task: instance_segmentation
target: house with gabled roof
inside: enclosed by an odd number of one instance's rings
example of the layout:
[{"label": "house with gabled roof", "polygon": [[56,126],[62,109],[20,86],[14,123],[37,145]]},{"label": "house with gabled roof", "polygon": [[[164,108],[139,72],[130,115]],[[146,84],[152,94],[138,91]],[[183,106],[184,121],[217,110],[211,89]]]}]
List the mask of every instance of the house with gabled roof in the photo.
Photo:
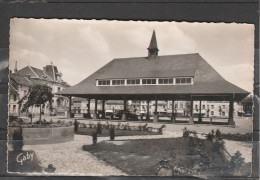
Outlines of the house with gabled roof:
[{"label": "house with gabled roof", "polygon": [[[29,87],[35,84],[45,84],[51,87],[53,93],[57,93],[62,90],[70,86],[69,84],[62,79],[62,74],[58,70],[56,66],[51,63],[51,65],[48,65],[42,69],[35,68],[29,65],[19,70],[17,68],[17,61],[16,66],[13,73],[10,73],[9,80],[9,115],[19,115],[19,109],[21,109],[18,104],[18,101],[28,93]],[[53,114],[59,115],[61,116],[65,116],[67,110],[68,98],[60,95],[56,94],[53,99]],[[39,113],[39,108],[33,108],[33,113]],[[44,110],[45,113],[50,113],[46,107]]]},{"label": "house with gabled roof", "polygon": [[[156,35],[154,30],[148,49],[148,57],[135,57],[114,59],[108,63],[79,83],[60,92],[60,94],[70,97],[81,97],[89,99],[102,100],[102,102],[109,100],[124,100],[124,112],[126,112],[126,105],[128,100],[146,100],[149,108],[149,102],[155,100],[155,109],[153,121],[157,122],[159,118],[157,108],[158,100],[171,100],[173,105],[175,101],[190,101],[190,123],[194,123],[193,110],[193,101],[230,101],[229,109],[228,124],[235,124],[233,117],[234,101],[240,101],[250,94],[246,91],[227,81],[210,65],[203,58],[199,53],[174,55],[169,55],[159,56],[159,49],[157,43]],[[201,112],[201,102],[200,104],[200,112],[199,121],[202,121]],[[174,120],[175,117],[174,108],[172,110],[172,119]],[[149,121],[149,114],[147,113],[146,117]],[[123,119],[126,119],[123,114]],[[96,117],[94,113],[94,118]]]}]

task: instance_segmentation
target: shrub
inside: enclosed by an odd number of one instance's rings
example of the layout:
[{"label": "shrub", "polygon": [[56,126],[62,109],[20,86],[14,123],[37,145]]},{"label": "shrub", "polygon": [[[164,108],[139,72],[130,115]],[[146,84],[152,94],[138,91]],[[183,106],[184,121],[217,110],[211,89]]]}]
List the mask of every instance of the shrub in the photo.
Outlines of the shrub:
[{"label": "shrub", "polygon": [[194,130],[194,131],[187,130],[186,126],[183,130],[183,137],[186,138],[190,136],[191,135],[193,135],[196,139],[198,136],[197,135],[197,131]]},{"label": "shrub", "polygon": [[147,124],[143,125],[143,130],[144,132],[148,130],[147,129],[148,124],[146,123]]},{"label": "shrub", "polygon": [[18,118],[18,122],[21,124],[25,123],[24,122],[22,118]]},{"label": "shrub", "polygon": [[138,130],[141,131],[142,131],[142,127],[141,123],[138,127]]},{"label": "shrub", "polygon": [[117,129],[120,129],[121,124],[122,123],[118,122],[117,127]]},{"label": "shrub", "polygon": [[93,144],[95,145],[97,142],[97,132],[93,132],[92,135]]},{"label": "shrub", "polygon": [[217,139],[221,139],[222,137],[222,135],[219,129],[217,129],[216,132],[216,137]]},{"label": "shrub", "polygon": [[110,140],[114,140],[115,138],[115,128],[113,127],[111,127],[109,131],[110,136]]},{"label": "shrub", "polygon": [[108,129],[109,129],[110,126],[108,122],[106,122],[105,128]]},{"label": "shrub", "polygon": [[21,151],[24,144],[23,143],[23,138],[22,129],[20,126],[19,130],[15,130],[13,133],[13,144],[12,144],[14,152],[15,151]]},{"label": "shrub", "polygon": [[78,130],[78,128],[79,124],[77,120],[75,120],[74,123],[74,132],[77,132]]},{"label": "shrub", "polygon": [[9,120],[10,122],[15,121],[19,120],[18,119],[18,117],[16,116],[11,116],[13,115],[9,116]]},{"label": "shrub", "polygon": [[45,167],[45,172],[51,173],[55,172],[56,168],[51,164],[50,163],[46,169]]},{"label": "shrub", "polygon": [[102,134],[102,126],[100,122],[97,124],[97,134]]},{"label": "shrub", "polygon": [[211,132],[207,134],[207,140],[213,141],[214,137],[215,139],[215,133],[213,129]]},{"label": "shrub", "polygon": [[131,130],[130,127],[129,123],[127,123],[126,126],[126,130]]},{"label": "shrub", "polygon": [[245,162],[243,157],[242,159],[242,155],[238,150],[233,157],[232,155],[230,162],[229,163],[229,164],[228,168],[226,170],[229,175],[236,176],[249,176],[250,174],[250,164],[246,163]]},{"label": "shrub", "polygon": [[83,128],[87,128],[87,126],[84,122],[82,125],[83,125]]},{"label": "shrub", "polygon": [[[158,133],[162,134],[162,130],[167,126],[163,125],[157,130],[159,130]],[[148,128],[147,129],[148,131]]]}]

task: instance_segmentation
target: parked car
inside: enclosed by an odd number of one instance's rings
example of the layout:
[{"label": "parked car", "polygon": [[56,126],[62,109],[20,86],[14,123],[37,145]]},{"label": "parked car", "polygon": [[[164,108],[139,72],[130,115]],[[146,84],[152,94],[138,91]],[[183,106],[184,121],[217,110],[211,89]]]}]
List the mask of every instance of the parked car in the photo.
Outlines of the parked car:
[{"label": "parked car", "polygon": [[106,110],[105,112],[105,116],[110,118],[111,119],[115,118],[114,117],[114,113],[113,110]]},{"label": "parked car", "polygon": [[[126,119],[134,120],[138,120],[138,116],[135,114],[129,111],[126,111]],[[121,120],[122,119],[123,111],[124,110],[119,110],[118,113],[116,113],[115,117],[117,117]]]}]

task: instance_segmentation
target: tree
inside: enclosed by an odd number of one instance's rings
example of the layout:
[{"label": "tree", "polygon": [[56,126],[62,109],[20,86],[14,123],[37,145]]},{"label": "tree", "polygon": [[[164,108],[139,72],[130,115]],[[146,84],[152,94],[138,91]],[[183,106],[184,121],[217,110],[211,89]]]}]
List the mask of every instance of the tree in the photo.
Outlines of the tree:
[{"label": "tree", "polygon": [[[22,112],[28,112],[29,108],[32,107],[40,107],[40,123],[41,121],[42,107],[43,109],[48,101],[48,107],[52,112],[52,100],[53,96],[54,96],[52,92],[52,88],[46,85],[42,84],[37,84],[30,87],[27,95],[26,95],[17,103],[20,105],[25,101],[26,101],[21,111]],[[32,117],[31,120],[32,122]]]}]

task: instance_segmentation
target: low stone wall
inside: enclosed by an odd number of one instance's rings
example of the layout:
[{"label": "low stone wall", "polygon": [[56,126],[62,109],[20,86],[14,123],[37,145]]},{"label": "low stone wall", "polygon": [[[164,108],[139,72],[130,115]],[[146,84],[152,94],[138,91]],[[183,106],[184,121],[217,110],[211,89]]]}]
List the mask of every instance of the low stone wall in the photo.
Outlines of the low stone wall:
[{"label": "low stone wall", "polygon": [[[74,140],[74,126],[70,126],[68,127],[56,127],[36,128],[23,128],[23,140],[25,145],[47,144],[62,143],[72,141]],[[8,136],[10,141],[12,141],[12,135],[14,131],[15,130],[20,128],[14,127],[9,127],[8,130]]]}]

